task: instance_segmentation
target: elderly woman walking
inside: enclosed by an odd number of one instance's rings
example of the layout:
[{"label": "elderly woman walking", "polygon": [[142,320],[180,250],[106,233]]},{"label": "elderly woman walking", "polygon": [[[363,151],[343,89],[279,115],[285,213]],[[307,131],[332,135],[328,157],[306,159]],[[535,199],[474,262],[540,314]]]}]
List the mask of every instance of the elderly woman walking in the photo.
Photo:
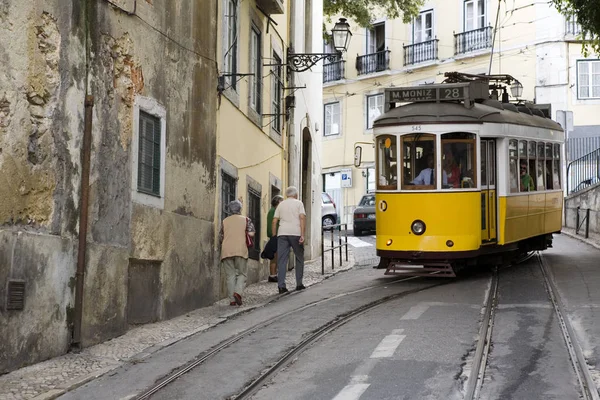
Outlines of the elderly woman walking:
[{"label": "elderly woman walking", "polygon": [[239,200],[234,200],[228,204],[228,208],[231,215],[223,220],[220,231],[221,253],[221,261],[222,267],[226,275],[228,294],[231,306],[242,305],[242,299],[241,294],[246,286],[247,272],[248,246],[247,237],[253,238],[255,234],[255,229],[251,220],[241,215],[242,204]]}]

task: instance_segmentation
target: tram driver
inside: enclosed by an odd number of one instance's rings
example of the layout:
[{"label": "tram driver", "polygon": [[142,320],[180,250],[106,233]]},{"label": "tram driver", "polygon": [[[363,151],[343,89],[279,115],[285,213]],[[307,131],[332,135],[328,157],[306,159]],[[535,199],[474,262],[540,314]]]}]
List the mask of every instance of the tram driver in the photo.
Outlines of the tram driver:
[{"label": "tram driver", "polygon": [[[418,175],[411,183],[415,185],[435,185],[435,178],[434,157],[432,153],[427,156],[427,167],[422,170]],[[442,169],[442,182],[444,186],[448,186],[448,177],[446,171]]]}]

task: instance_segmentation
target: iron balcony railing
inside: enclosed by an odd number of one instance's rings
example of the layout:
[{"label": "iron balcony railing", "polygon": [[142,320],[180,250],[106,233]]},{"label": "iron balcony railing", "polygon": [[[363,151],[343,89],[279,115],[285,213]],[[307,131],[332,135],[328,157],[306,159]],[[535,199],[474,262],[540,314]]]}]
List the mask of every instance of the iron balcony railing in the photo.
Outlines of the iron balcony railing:
[{"label": "iron balcony railing", "polygon": [[345,60],[339,60],[334,62],[323,64],[323,83],[341,80],[345,77]]},{"label": "iron balcony railing", "polygon": [[467,53],[492,47],[492,36],[493,28],[490,26],[473,30],[456,34],[454,35],[455,39],[455,55]]},{"label": "iron balcony railing", "polygon": [[567,167],[567,194],[572,194],[584,189],[589,186],[600,183],[600,148],[599,148],[569,163]]},{"label": "iron balcony railing", "polygon": [[436,60],[438,57],[438,39],[433,39],[426,41],[409,45],[403,46],[404,50],[404,66],[416,64],[421,63],[427,61]]},{"label": "iron balcony railing", "polygon": [[389,69],[390,55],[390,50],[386,50],[378,52],[361,56],[357,56],[356,63],[356,68],[359,76],[360,75],[372,73],[383,71]]},{"label": "iron balcony railing", "polygon": [[566,20],[566,26],[565,31],[567,35],[571,35],[576,36],[582,34],[582,29],[575,16],[572,16]]}]

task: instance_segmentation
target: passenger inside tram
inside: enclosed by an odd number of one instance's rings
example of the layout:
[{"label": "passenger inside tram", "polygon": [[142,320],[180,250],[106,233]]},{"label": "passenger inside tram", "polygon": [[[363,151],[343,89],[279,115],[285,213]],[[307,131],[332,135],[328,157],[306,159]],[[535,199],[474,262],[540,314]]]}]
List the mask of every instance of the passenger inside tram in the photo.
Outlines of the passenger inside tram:
[{"label": "passenger inside tram", "polygon": [[[435,178],[434,157],[431,153],[426,156],[427,162],[427,167],[421,170],[419,174],[411,183],[415,185],[435,185]],[[442,170],[443,174],[442,175],[443,186],[448,186],[448,176],[445,170]]]},{"label": "passenger inside tram", "polygon": [[520,191],[523,192],[530,191],[534,191],[535,189],[533,178],[528,174],[527,169],[527,165],[525,162],[521,162],[520,167]]},{"label": "passenger inside tram", "polygon": [[447,187],[443,188],[459,188],[461,181],[461,172],[460,167],[455,160],[453,152],[450,145],[446,145],[444,151],[444,161],[443,159],[444,170],[447,175]]}]

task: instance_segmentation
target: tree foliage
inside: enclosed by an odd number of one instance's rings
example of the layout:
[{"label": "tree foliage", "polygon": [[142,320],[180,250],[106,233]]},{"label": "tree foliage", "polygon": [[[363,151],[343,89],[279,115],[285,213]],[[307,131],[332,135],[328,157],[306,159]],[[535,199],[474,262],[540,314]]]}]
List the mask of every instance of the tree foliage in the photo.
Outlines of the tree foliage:
[{"label": "tree foliage", "polygon": [[408,23],[418,14],[425,0],[324,0],[323,10],[325,16],[330,17],[339,15],[351,20],[362,27],[368,27],[375,18],[381,15],[377,14],[382,11],[388,18],[393,19],[402,16],[404,22]]},{"label": "tree foliage", "polygon": [[597,0],[552,0],[553,5],[564,15],[569,19],[574,16],[584,32],[582,36],[585,39],[583,52],[587,56],[591,50],[600,56],[600,6]]}]

